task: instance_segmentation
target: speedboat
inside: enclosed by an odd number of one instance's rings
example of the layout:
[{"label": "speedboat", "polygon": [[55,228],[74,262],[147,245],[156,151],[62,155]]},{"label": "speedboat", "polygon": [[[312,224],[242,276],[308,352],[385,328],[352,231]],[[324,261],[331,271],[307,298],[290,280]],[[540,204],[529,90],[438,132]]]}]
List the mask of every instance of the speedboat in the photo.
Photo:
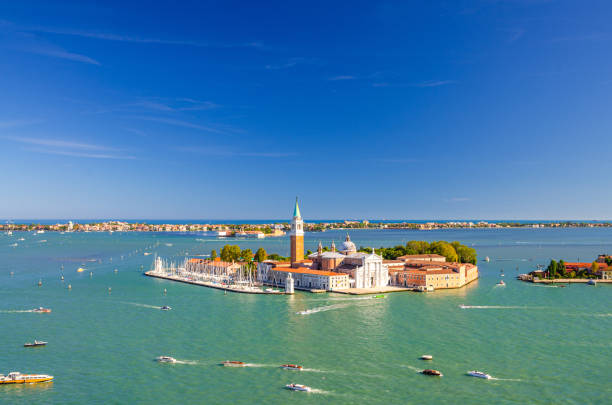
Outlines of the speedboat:
[{"label": "speedboat", "polygon": [[24,347],[33,347],[44,346],[48,343],[44,341],[33,340],[35,341],[33,343],[29,342],[24,344]]},{"label": "speedboat", "polygon": [[303,368],[303,366],[292,364],[285,364],[280,366],[282,367],[280,368],[291,370],[302,370]]},{"label": "speedboat", "polygon": [[311,387],[300,384],[291,383],[293,384],[289,384],[285,385],[285,388],[295,391],[302,391],[309,392],[312,390]]},{"label": "speedboat", "polygon": [[159,309],[167,311],[172,309],[171,307],[167,306],[163,306]]},{"label": "speedboat", "polygon": [[15,384],[34,383],[38,383],[43,382],[52,381],[54,377],[50,375],[38,374],[22,374],[19,372],[11,372],[6,376],[0,374],[0,384]]},{"label": "speedboat", "polygon": [[383,294],[378,294],[380,295],[376,295],[372,298],[377,299],[383,299],[387,297]]},{"label": "speedboat", "polygon": [[32,312],[45,313],[50,313],[52,309],[40,307],[39,308],[33,309]]},{"label": "speedboat", "polygon": [[480,371],[472,370],[474,371],[469,371],[468,370],[467,375],[474,377],[486,379],[490,379],[493,377],[490,375]]},{"label": "speedboat", "polygon": [[504,286],[506,285],[504,281],[502,280],[501,280],[495,285]]},{"label": "speedboat", "polygon": [[83,272],[86,270],[83,268],[79,268],[78,267],[77,272]]},{"label": "speedboat", "polygon": [[220,364],[226,367],[244,367],[247,365],[243,362],[239,361],[225,361]]},{"label": "speedboat", "polygon": [[425,375],[432,376],[443,376],[443,374],[437,370],[430,369],[426,369],[421,372],[421,373]]},{"label": "speedboat", "polygon": [[423,355],[419,358],[422,360],[433,360],[433,356],[431,355]]},{"label": "speedboat", "polygon": [[156,361],[163,363],[175,363],[178,361],[174,358],[169,356],[160,356],[156,358]]}]

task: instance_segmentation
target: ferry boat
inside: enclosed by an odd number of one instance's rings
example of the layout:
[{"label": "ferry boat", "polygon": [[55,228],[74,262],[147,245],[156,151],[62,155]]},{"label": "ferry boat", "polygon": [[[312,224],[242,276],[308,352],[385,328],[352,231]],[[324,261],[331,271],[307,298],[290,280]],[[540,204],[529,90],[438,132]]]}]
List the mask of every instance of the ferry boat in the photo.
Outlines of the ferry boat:
[{"label": "ferry boat", "polygon": [[6,376],[0,374],[0,384],[13,384],[36,383],[52,381],[54,377],[50,375],[40,374],[22,374],[19,372],[11,372]]},{"label": "ferry boat", "polygon": [[423,355],[419,358],[422,360],[433,360],[433,356],[431,355]]},{"label": "ferry boat", "polygon": [[48,343],[44,341],[33,340],[35,341],[33,343],[29,342],[24,344],[24,347],[33,347],[44,346]]},{"label": "ferry boat", "polygon": [[491,375],[478,371],[474,370],[472,371],[468,371],[467,374],[468,375],[473,377],[487,379],[491,379],[492,377]]},{"label": "ferry boat", "polygon": [[285,364],[280,366],[282,367],[280,368],[291,370],[300,370],[300,372],[303,368],[303,366],[292,364]]},{"label": "ferry boat", "polygon": [[156,361],[164,363],[175,363],[178,361],[174,358],[169,356],[160,356],[156,358]]},{"label": "ferry boat", "polygon": [[39,308],[33,309],[32,312],[43,313],[50,313],[52,309],[40,307]]},{"label": "ferry boat", "polygon": [[432,376],[438,376],[442,377],[443,375],[442,373],[437,370],[430,369],[426,369],[421,372],[421,373],[425,375]]},{"label": "ferry boat", "polygon": [[299,391],[309,392],[312,390],[311,387],[300,384],[299,384],[291,383],[293,384],[289,384],[285,385],[285,388],[290,389],[288,390]]},{"label": "ferry boat", "polygon": [[243,362],[239,361],[225,361],[220,364],[226,367],[244,367],[247,365]]}]

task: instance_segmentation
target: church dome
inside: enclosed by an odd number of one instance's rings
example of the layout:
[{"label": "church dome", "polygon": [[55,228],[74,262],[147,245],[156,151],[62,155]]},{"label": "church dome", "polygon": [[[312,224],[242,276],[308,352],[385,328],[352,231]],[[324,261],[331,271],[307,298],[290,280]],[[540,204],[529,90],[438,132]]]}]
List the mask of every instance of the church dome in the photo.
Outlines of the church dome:
[{"label": "church dome", "polygon": [[341,251],[350,253],[351,252],[357,252],[355,244],[351,241],[349,235],[347,234],[345,241],[342,246],[342,247]]}]

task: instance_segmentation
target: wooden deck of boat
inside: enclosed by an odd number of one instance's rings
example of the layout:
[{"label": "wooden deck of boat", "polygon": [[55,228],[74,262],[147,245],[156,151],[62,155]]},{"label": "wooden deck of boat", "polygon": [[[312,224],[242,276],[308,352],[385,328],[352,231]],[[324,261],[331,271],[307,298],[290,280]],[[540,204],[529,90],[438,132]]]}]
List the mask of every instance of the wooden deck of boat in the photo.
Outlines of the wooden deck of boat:
[{"label": "wooden deck of boat", "polygon": [[274,292],[262,290],[259,291],[255,290],[244,290],[227,286],[200,281],[190,280],[186,280],[182,278],[178,277],[174,277],[165,275],[160,275],[150,271],[144,273],[146,276],[190,284],[211,288],[228,291],[239,293],[254,294],[281,295],[291,295],[283,291],[274,291]]}]

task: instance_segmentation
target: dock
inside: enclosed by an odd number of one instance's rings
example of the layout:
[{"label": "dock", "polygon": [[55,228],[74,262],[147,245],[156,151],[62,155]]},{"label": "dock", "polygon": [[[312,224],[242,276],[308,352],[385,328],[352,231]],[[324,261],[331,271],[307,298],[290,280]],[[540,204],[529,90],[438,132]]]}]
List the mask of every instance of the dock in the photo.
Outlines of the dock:
[{"label": "dock", "polygon": [[582,278],[572,279],[534,279],[518,278],[522,281],[540,284],[557,284],[578,283],[585,284],[592,280],[599,284],[603,284],[612,283],[612,280],[608,279],[586,279]]},{"label": "dock", "polygon": [[195,285],[238,293],[255,294],[278,295],[292,295],[283,291],[269,291],[254,289],[244,289],[234,286],[202,281],[192,280],[182,277],[178,276],[166,275],[159,274],[153,271],[148,271],[143,274],[149,277],[151,277]]},{"label": "dock", "polygon": [[353,295],[383,294],[388,293],[410,291],[414,291],[414,288],[410,288],[390,286],[387,286],[379,288],[353,288],[338,290],[334,290],[329,292],[344,294]]}]

